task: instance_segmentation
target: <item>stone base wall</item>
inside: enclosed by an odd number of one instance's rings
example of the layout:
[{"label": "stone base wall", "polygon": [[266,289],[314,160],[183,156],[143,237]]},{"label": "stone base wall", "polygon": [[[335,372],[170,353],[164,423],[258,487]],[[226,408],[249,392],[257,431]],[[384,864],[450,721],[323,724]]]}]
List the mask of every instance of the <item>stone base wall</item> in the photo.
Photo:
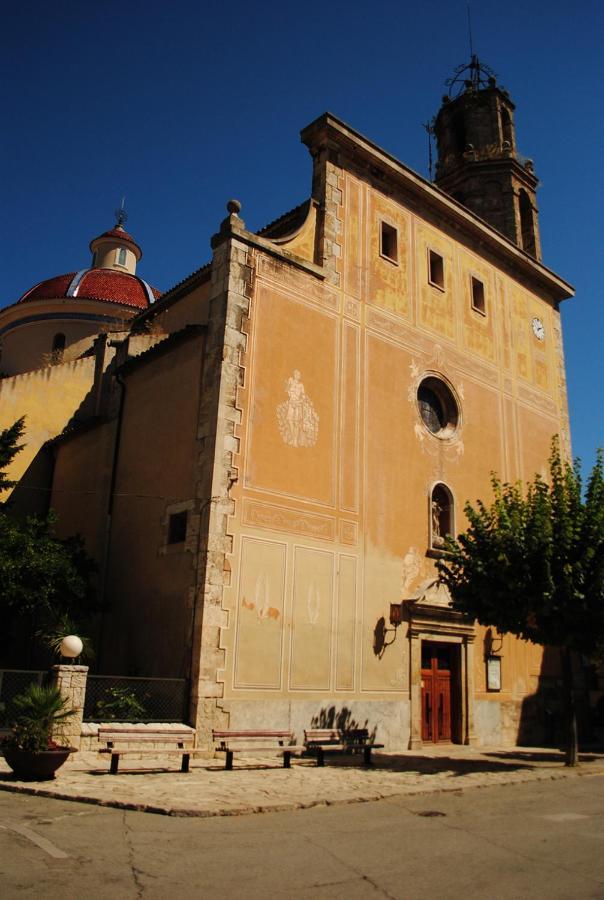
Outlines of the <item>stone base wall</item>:
[{"label": "stone base wall", "polygon": [[[408,750],[410,737],[410,704],[407,698],[392,701],[376,700],[342,702],[340,701],[231,699],[227,701],[218,701],[216,719],[223,719],[219,726],[233,730],[288,729],[294,732],[296,744],[303,741],[305,727],[353,727],[367,728],[388,751]],[[547,731],[547,722],[520,701],[494,701],[476,700],[474,705],[477,746],[513,747],[519,744],[537,746],[548,745],[551,741]],[[97,723],[84,723],[81,727],[80,750],[93,752],[99,749]],[[214,755],[205,729],[197,735],[199,749],[208,748],[208,759]],[[182,724],[150,723],[146,726],[151,729],[155,727],[182,729]],[[159,743],[146,748],[161,750],[163,745]],[[224,723],[224,713],[228,713],[228,724]],[[113,723],[102,723],[110,727]]]},{"label": "stone base wall", "polygon": [[272,700],[231,699],[220,704],[229,713],[228,728],[232,730],[273,729],[288,729],[294,732],[296,744],[304,740],[304,728],[319,727],[332,727],[367,728],[378,743],[383,743],[388,750],[408,749],[410,733],[410,715],[409,702],[407,698],[390,701],[366,701]]},{"label": "stone base wall", "polygon": [[523,700],[505,701],[475,700],[475,728],[478,746],[549,746],[555,739],[554,723],[548,715],[546,708],[532,695]]}]

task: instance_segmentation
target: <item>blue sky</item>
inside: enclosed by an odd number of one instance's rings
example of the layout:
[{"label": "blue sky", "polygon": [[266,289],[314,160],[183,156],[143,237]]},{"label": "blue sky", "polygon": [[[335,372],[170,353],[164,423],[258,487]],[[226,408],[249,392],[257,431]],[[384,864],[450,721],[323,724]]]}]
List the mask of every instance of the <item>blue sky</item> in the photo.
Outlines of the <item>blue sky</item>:
[{"label": "blue sky", "polygon": [[[272,2],[211,4],[186,0],[91,4],[58,0],[52,4],[22,0],[3,9],[2,86],[3,136],[0,140],[2,218],[0,240],[1,306],[14,302],[26,289],[43,278],[89,265],[88,240],[113,224],[113,211],[125,194],[129,228],[144,249],[140,274],[164,291],[210,258],[209,238],[225,213],[225,201],[233,195],[242,201],[245,223],[255,230],[309,196],[311,160],[299,140],[299,129],[327,109],[422,174],[427,176],[427,143],[422,124],[437,113],[447,76],[469,57],[466,2],[445,0],[311,3],[297,5]],[[597,2],[475,0],[472,7],[474,49],[494,69],[515,100],[518,149],[533,159],[541,185],[538,197],[544,262],[577,287],[577,298],[564,304],[563,317],[574,452],[590,467],[598,445],[604,445],[604,421],[599,409],[604,380],[604,302],[601,295],[604,121],[601,64],[604,6]]]}]

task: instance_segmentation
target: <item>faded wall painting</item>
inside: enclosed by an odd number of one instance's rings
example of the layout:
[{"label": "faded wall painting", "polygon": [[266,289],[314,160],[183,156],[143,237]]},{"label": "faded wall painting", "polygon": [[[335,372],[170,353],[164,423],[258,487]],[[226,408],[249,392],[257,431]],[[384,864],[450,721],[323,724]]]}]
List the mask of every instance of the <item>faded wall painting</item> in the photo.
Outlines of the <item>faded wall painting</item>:
[{"label": "faded wall painting", "polygon": [[276,410],[279,429],[284,443],[293,447],[311,447],[316,444],[319,426],[319,418],[310,399],[306,393],[300,371],[295,369],[284,385],[287,396],[287,400],[277,406]]},{"label": "faded wall painting", "polygon": [[236,616],[235,687],[279,689],[281,684],[283,615],[284,610],[286,545],[282,543],[248,538],[242,538],[240,576]]}]

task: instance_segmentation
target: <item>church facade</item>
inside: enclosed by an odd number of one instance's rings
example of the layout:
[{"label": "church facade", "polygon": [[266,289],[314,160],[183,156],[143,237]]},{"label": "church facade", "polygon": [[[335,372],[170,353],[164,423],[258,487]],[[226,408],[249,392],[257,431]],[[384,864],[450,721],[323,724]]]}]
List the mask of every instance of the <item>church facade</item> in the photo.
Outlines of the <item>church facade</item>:
[{"label": "church facade", "polygon": [[[533,165],[517,154],[512,101],[475,63],[459,94],[447,99],[434,123],[439,156],[435,183],[428,182],[331,114],[322,115],[301,132],[312,159],[311,199],[256,234],[247,230],[239,202],[229,201],[226,217],[212,240],[212,261],[115,329],[96,330],[76,362],[87,361],[87,379],[75,418],[39,450],[46,465],[22,478],[46,478],[63,534],[81,533],[99,565],[99,590],[107,607],[99,631],[99,664],[104,672],[190,678],[190,721],[208,742],[212,726],[290,728],[299,734],[314,721],[368,726],[389,749],[443,742],[512,744],[540,722],[531,702],[543,679],[556,675],[545,667],[542,649],[473,624],[453,613],[434,569],[446,536],[464,529],[464,502],[490,498],[490,472],[512,482],[544,471],[553,434],[570,447],[559,303],[572,295],[572,288],[541,263]],[[4,398],[21,374],[0,381],[0,401]]]}]

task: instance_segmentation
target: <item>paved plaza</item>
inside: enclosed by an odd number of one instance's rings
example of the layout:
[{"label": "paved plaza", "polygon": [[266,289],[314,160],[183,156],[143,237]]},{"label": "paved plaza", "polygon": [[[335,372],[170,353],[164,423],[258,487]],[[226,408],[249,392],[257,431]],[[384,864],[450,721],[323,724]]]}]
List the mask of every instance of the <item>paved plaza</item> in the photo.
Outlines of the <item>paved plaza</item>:
[{"label": "paved plaza", "polygon": [[375,800],[406,795],[462,790],[467,788],[573,778],[588,774],[604,774],[604,752],[583,753],[578,769],[565,769],[561,752],[552,749],[532,748],[500,749],[447,746],[418,752],[375,753],[373,767],[365,768],[360,757],[332,756],[321,769],[311,759],[294,759],[291,769],[283,769],[277,757],[250,758],[236,757],[234,771],[225,771],[223,760],[193,759],[189,774],[180,773],[178,758],[149,758],[123,757],[118,775],[108,775],[109,758],[92,752],[78,752],[58,773],[54,782],[21,782],[15,779],[4,760],[0,758],[0,790],[18,792],[176,816],[222,816],[297,809]]}]

